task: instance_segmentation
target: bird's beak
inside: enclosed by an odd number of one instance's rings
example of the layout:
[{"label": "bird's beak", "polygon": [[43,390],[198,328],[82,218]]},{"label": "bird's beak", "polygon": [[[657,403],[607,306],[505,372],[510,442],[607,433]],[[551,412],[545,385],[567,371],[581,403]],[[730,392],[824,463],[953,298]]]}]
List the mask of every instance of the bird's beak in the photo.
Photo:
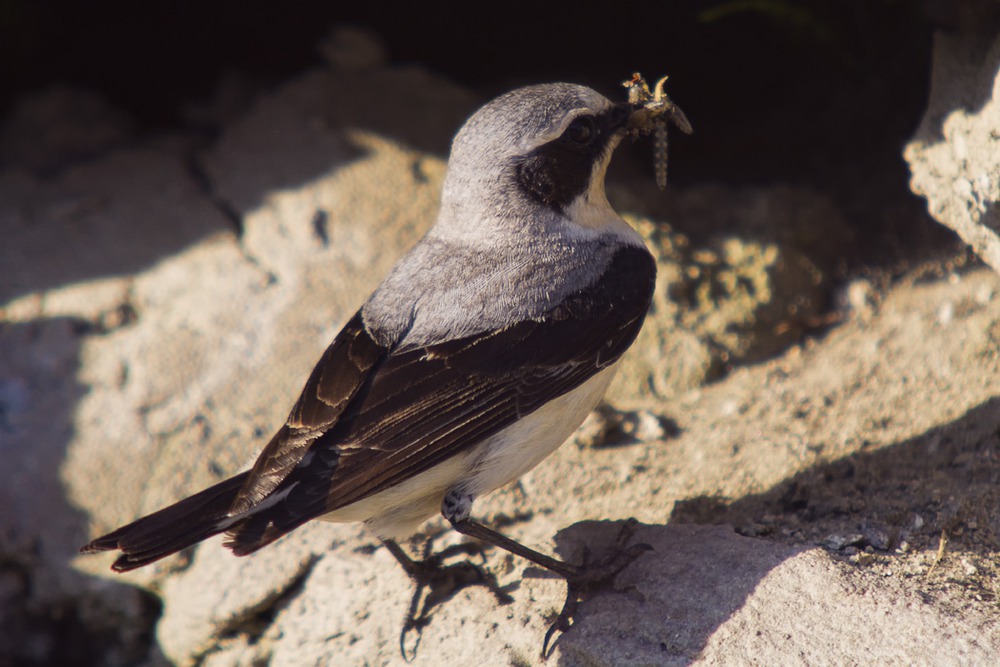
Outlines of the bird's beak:
[{"label": "bird's beak", "polygon": [[606,116],[607,122],[607,130],[609,134],[619,133],[630,130],[631,125],[635,122],[634,118],[637,112],[641,111],[641,106],[625,102],[614,104]]}]

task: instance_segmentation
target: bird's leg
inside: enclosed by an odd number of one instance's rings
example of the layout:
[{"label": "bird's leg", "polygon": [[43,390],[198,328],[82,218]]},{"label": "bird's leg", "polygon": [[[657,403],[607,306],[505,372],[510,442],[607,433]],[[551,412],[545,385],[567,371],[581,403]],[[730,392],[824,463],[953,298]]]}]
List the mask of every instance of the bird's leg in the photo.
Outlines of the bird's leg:
[{"label": "bird's leg", "polygon": [[609,581],[641,554],[653,548],[647,544],[636,544],[626,547],[634,533],[637,522],[633,519],[626,521],[620,530],[614,549],[597,562],[590,562],[589,554],[585,549],[582,564],[575,565],[541,553],[523,545],[508,537],[469,518],[473,497],[453,491],[447,494],[442,506],[442,511],[445,517],[459,533],[485,542],[521,557],[564,578],[567,584],[567,594],[563,608],[546,633],[542,648],[542,658],[547,657],[549,642],[556,631],[565,632],[569,629],[579,601],[589,590]]},{"label": "bird's leg", "polygon": [[[428,541],[423,559],[417,560],[410,557],[399,544],[391,540],[382,540],[383,544],[396,559],[416,585],[415,590],[400,637],[400,649],[404,660],[409,661],[415,656],[422,630],[430,621],[432,610],[452,597],[459,591],[469,586],[480,585],[487,587],[494,595],[500,604],[509,604],[513,599],[500,588],[493,574],[485,571],[474,563],[467,559],[451,565],[444,565],[445,560],[457,555],[470,556],[483,553],[481,546],[474,543],[464,543],[450,546],[434,554],[430,553],[432,540]],[[408,655],[405,646],[406,635],[413,629],[418,635],[412,653]]]}]

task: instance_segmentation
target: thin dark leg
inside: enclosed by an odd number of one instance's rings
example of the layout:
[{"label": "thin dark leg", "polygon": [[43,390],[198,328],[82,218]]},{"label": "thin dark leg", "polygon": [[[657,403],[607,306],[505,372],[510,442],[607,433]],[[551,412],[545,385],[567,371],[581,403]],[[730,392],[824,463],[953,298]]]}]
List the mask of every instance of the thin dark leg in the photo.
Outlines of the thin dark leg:
[{"label": "thin dark leg", "polygon": [[482,541],[521,557],[543,568],[551,571],[561,576],[567,580],[582,574],[585,569],[565,562],[534,550],[482,524],[470,519],[465,519],[451,523],[455,530],[462,534]]}]

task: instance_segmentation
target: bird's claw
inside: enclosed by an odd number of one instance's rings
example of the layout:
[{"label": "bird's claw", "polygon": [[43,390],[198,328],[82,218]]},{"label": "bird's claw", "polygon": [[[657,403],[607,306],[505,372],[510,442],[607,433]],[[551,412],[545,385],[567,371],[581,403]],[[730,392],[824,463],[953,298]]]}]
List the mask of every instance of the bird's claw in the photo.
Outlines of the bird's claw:
[{"label": "bird's claw", "polygon": [[622,526],[614,546],[602,559],[591,565],[589,551],[585,546],[581,565],[573,567],[576,572],[564,575],[567,585],[566,599],[562,609],[545,634],[541,655],[544,660],[548,657],[550,642],[556,632],[565,633],[572,627],[572,623],[579,601],[591,590],[608,583],[629,564],[644,553],[654,549],[650,544],[640,543],[626,547],[639,523],[634,519],[629,519]]}]

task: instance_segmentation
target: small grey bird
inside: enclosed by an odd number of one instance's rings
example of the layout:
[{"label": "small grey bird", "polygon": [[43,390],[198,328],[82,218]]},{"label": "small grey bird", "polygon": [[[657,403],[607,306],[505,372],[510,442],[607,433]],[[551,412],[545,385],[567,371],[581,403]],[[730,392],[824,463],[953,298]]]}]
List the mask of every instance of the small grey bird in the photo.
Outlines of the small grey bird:
[{"label": "small grey bird", "polygon": [[[470,518],[475,499],[521,477],[564,442],[597,404],[613,378],[618,361],[637,336],[650,304],[657,267],[639,235],[613,211],[605,195],[605,174],[612,152],[626,133],[649,132],[650,114],[638,103],[614,103],[587,87],[560,83],[525,87],[502,95],[473,114],[453,141],[437,224],[399,262],[322,355],[286,421],[264,449],[251,469],[92,541],[81,551],[121,550],[112,568],[120,572],[138,568],[221,532],[235,555],[248,555],[312,519],[365,522],[406,566],[408,558],[396,542],[440,511],[456,530],[518,554],[567,578],[572,588],[611,571],[594,573],[529,549]],[[610,569],[620,569],[638,554],[633,548]]]}]

